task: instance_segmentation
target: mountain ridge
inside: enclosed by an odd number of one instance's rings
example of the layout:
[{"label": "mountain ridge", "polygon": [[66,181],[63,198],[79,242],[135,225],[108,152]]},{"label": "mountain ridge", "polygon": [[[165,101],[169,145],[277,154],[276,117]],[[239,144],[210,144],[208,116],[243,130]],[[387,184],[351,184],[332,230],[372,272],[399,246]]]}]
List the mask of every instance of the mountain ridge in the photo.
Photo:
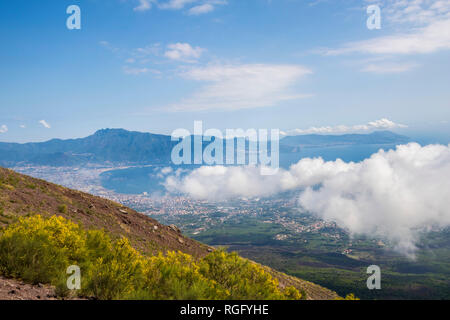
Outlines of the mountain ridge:
[{"label": "mountain ridge", "polygon": [[22,144],[14,143],[0,143],[0,165],[6,166],[15,165],[18,163],[29,163],[56,166],[67,166],[91,163],[134,163],[138,164],[147,163],[165,163],[170,160],[170,154],[173,144],[169,136],[138,132],[121,129],[102,129],[97,131],[92,135],[82,138],[62,140],[63,139],[54,139],[43,142],[26,143]]},{"label": "mountain ridge", "polygon": [[[171,161],[171,151],[178,142],[172,141],[170,136],[158,134],[130,131],[123,129],[102,129],[87,137],[74,139],[53,139],[43,142],[22,143],[24,144],[0,142],[0,165],[9,167],[27,164],[53,166],[74,166],[90,164],[113,165],[169,165]],[[306,148],[366,144],[398,144],[410,142],[410,138],[387,131],[379,131],[369,134],[323,135],[311,135],[289,136],[280,139],[280,152],[297,152],[302,148]]]}]

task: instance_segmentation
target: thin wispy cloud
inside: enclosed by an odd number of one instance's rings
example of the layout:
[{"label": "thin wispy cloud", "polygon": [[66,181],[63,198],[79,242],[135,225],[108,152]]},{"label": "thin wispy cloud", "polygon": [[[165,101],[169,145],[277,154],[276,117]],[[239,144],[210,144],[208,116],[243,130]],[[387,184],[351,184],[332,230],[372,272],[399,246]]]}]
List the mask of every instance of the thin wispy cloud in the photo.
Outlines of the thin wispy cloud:
[{"label": "thin wispy cloud", "polygon": [[369,3],[376,3],[380,4],[385,15],[387,22],[394,25],[397,24],[408,24],[418,26],[426,25],[435,21],[448,19],[448,14],[450,11],[450,0],[372,0],[365,0]]},{"label": "thin wispy cloud", "polygon": [[328,49],[324,51],[324,55],[340,55],[344,54],[357,53],[379,55],[391,55],[422,54],[433,53],[440,50],[446,50],[450,49],[450,0],[433,1],[425,0],[387,0],[383,1],[365,1],[368,3],[376,3],[381,4],[383,21],[387,21],[389,26],[398,30],[391,35],[378,37],[367,40],[352,42],[346,44],[339,48],[333,49]]},{"label": "thin wispy cloud", "polygon": [[112,52],[125,63],[122,69],[125,74],[133,74],[133,75],[149,73],[160,74],[163,72],[158,69],[169,61],[188,64],[197,63],[202,56],[207,50],[198,46],[194,46],[188,43],[184,43],[180,42],[176,43],[172,43],[165,46],[159,43],[156,43],[132,49],[121,49],[114,46],[107,41],[103,41],[99,44]]},{"label": "thin wispy cloud", "polygon": [[134,11],[138,11],[140,12],[150,10],[152,8],[152,4],[153,0],[137,0],[139,1],[139,5],[134,8]]},{"label": "thin wispy cloud", "polygon": [[100,46],[101,46],[110,51],[114,53],[117,53],[119,50],[119,48],[115,47],[108,42],[108,41],[103,40],[99,42]]},{"label": "thin wispy cloud", "polygon": [[160,71],[148,68],[135,68],[126,66],[124,67],[123,68],[123,72],[128,75],[137,75],[150,73],[153,74],[161,74],[161,72]]},{"label": "thin wispy cloud", "polygon": [[146,46],[137,48],[133,50],[132,54],[134,57],[143,58],[150,56],[156,56],[160,53],[161,49],[161,44],[159,43],[154,43],[156,44],[151,44]]},{"label": "thin wispy cloud", "polygon": [[325,51],[325,55],[338,55],[354,53],[373,54],[399,54],[403,55],[410,54],[422,54],[433,53],[442,50],[446,50],[450,49],[450,19],[433,22],[427,26],[410,32],[401,33],[389,36],[385,36],[347,44],[340,48],[327,50]]},{"label": "thin wispy cloud", "polygon": [[48,129],[52,128],[51,127],[49,123],[45,120],[40,120],[39,123],[44,127]]},{"label": "thin wispy cloud", "polygon": [[222,5],[226,5],[228,2],[225,0],[169,0],[165,1],[149,0],[137,0],[137,6],[132,10],[140,12],[144,12],[152,9],[154,3],[160,10],[183,10],[189,8],[186,13],[189,15],[199,15],[208,13],[214,11],[217,6]]},{"label": "thin wispy cloud", "polygon": [[[365,0],[366,4],[376,4],[381,6],[382,32],[390,31],[389,35],[377,36],[363,40],[348,42],[337,48],[330,48],[319,51],[326,56],[340,56],[344,55],[377,57],[378,62],[374,63],[369,62],[359,69],[362,72],[378,74],[398,74],[410,71],[417,67],[418,63],[398,60],[408,56],[409,61],[411,56],[429,54],[450,49],[450,0],[441,0],[437,1],[425,0]],[[359,64],[356,59],[354,64]]]},{"label": "thin wispy cloud", "polygon": [[199,0],[167,0],[169,1],[162,2],[159,4],[159,8],[164,9],[177,10],[182,9],[187,5],[197,2]]},{"label": "thin wispy cloud", "polygon": [[361,69],[362,72],[366,72],[378,74],[388,74],[401,73],[406,72],[412,70],[418,66],[417,64],[413,63],[371,63],[373,64],[369,64]]},{"label": "thin wispy cloud", "polygon": [[245,65],[209,65],[205,67],[201,67],[191,68],[181,73],[182,77],[188,80],[199,81],[207,84],[191,96],[181,101],[180,103],[168,106],[167,111],[201,111],[205,110],[218,111],[274,106],[283,101],[292,100],[303,98],[310,96],[306,94],[300,94],[290,88],[305,76],[312,73],[308,68],[297,65],[243,64]]},{"label": "thin wispy cloud", "polygon": [[215,10],[213,5],[209,3],[206,3],[204,4],[193,7],[192,8],[188,10],[188,14],[191,15],[198,15],[208,13]]},{"label": "thin wispy cloud", "polygon": [[368,122],[367,124],[347,126],[348,125],[329,126],[315,127],[311,127],[307,129],[295,129],[280,133],[283,135],[291,135],[314,134],[333,134],[354,132],[358,132],[378,130],[386,130],[400,128],[407,128],[407,125],[396,123],[386,118],[382,118],[382,119],[374,121]]},{"label": "thin wispy cloud", "polygon": [[193,7],[188,10],[188,15],[200,15],[204,14],[209,13],[215,10],[217,6],[222,5],[227,5],[228,3],[227,1],[223,0],[210,0],[198,5],[197,5]]},{"label": "thin wispy cloud", "polygon": [[2,134],[8,132],[8,127],[5,125],[1,125],[0,128],[0,134]]}]

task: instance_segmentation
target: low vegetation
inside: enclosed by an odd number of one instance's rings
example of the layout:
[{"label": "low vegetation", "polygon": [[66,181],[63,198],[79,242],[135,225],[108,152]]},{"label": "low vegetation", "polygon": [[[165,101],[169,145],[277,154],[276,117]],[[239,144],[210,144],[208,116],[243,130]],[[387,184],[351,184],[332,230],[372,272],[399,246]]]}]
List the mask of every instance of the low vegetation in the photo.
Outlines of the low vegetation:
[{"label": "low vegetation", "polygon": [[348,294],[345,298],[339,297],[340,298],[336,298],[336,300],[361,300],[358,298],[353,294]]},{"label": "low vegetation", "polygon": [[68,211],[67,205],[63,204],[61,205],[59,205],[58,208],[58,212],[64,214],[66,214]]},{"label": "low vegetation", "polygon": [[20,278],[31,283],[47,283],[56,286],[59,295],[68,295],[66,270],[68,266],[77,265],[81,268],[81,289],[75,293],[80,296],[102,299],[245,299],[299,299],[304,298],[295,287],[280,288],[277,281],[260,266],[233,253],[229,253],[220,250],[213,252],[201,259],[195,259],[190,255],[179,252],[170,252],[153,256],[146,256],[134,249],[125,237],[113,241],[103,230],[85,230],[78,225],[62,217],[53,216],[48,218],[36,215],[29,217],[24,217],[4,228],[0,237],[0,273],[8,277]]}]

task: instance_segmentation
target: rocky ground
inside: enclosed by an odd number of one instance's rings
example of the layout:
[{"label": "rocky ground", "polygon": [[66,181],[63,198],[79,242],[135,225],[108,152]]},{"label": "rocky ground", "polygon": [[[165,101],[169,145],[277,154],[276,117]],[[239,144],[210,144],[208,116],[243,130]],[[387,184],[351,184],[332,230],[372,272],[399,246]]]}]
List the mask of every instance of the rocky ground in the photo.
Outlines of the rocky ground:
[{"label": "rocky ground", "polygon": [[53,287],[46,285],[32,285],[26,284],[20,281],[12,279],[7,279],[0,276],[0,300],[57,300]]}]

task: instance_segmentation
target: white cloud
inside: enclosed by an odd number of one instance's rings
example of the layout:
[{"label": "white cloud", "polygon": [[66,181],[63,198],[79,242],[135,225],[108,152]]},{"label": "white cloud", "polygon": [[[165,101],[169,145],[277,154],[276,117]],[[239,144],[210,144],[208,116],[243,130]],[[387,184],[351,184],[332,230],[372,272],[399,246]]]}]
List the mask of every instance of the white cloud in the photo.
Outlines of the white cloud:
[{"label": "white cloud", "polygon": [[118,56],[122,57],[122,55],[127,55],[127,58],[125,59],[125,63],[130,64],[134,64],[134,63],[142,65],[152,63],[157,63],[157,59],[161,54],[162,49],[160,43],[151,44],[141,47],[135,48],[131,50],[126,50]]},{"label": "white cloud", "polygon": [[115,47],[111,45],[108,41],[103,40],[99,42],[100,45],[110,51],[114,53],[117,53],[120,49]]},{"label": "white cloud", "polygon": [[154,43],[156,44],[151,44],[144,47],[137,48],[133,50],[132,49],[131,55],[136,58],[145,58],[151,56],[158,56],[161,50],[161,45],[158,43]]},{"label": "white cloud", "polygon": [[177,43],[173,44],[169,44],[167,47],[168,49],[164,55],[169,59],[192,63],[197,61],[201,56],[205,50],[205,49],[198,47],[193,47],[187,43]]},{"label": "white cloud", "polygon": [[192,15],[198,15],[208,13],[214,10],[216,6],[221,5],[226,5],[228,1],[224,0],[169,0],[165,1],[149,0],[132,0],[138,5],[132,9],[137,12],[144,12],[152,9],[154,3],[160,10],[181,10],[192,5],[192,7],[187,10],[187,14]]},{"label": "white cloud", "polygon": [[188,10],[188,14],[191,15],[198,15],[208,13],[214,10],[214,6],[213,5],[209,3],[207,3],[193,7],[192,8]]},{"label": "white cloud", "polygon": [[392,35],[378,37],[367,40],[349,43],[340,48],[336,49],[326,50],[324,54],[331,55],[336,55],[353,53],[376,54],[382,54],[386,55],[393,54],[424,54],[431,53],[441,50],[446,50],[450,49],[450,0],[433,1],[427,0],[398,0],[396,1],[388,0],[386,1],[375,1],[382,4],[382,14],[383,20],[387,20],[394,28],[401,30]]},{"label": "white cloud", "polygon": [[347,165],[343,161],[339,160],[335,162],[325,162],[321,159],[304,159],[291,167],[289,171],[280,169],[276,175],[261,175],[260,168],[255,167],[233,166],[228,167],[220,166],[204,166],[194,170],[186,176],[169,176],[166,180],[165,187],[172,192],[180,192],[188,195],[196,199],[205,199],[213,201],[217,201],[243,197],[248,198],[274,195],[280,192],[317,184],[321,182],[326,178],[347,169]]},{"label": "white cloud", "polygon": [[396,123],[388,119],[384,118],[383,119],[372,121],[366,124],[349,126],[344,125],[332,126],[317,127],[313,127],[306,129],[296,129],[281,133],[284,135],[290,135],[313,134],[331,134],[353,132],[364,131],[379,130],[383,130],[399,128],[406,128],[407,126],[402,124]]},{"label": "white cloud", "polygon": [[181,74],[183,78],[207,83],[204,87],[190,97],[185,99],[177,104],[169,106],[169,111],[190,111],[213,110],[232,110],[261,107],[274,106],[283,101],[303,98],[309,95],[294,93],[288,89],[302,77],[312,72],[303,66],[293,65],[243,64],[245,65],[211,65],[204,67],[191,68]]},{"label": "white cloud", "polygon": [[358,42],[350,43],[341,48],[325,51],[326,55],[336,55],[352,53],[379,54],[422,54],[431,53],[445,49],[450,49],[450,19],[434,22],[425,27],[417,29],[411,32],[375,38],[368,40]]},{"label": "white cloud", "polygon": [[354,233],[360,233],[372,236],[385,237],[394,242],[398,250],[408,255],[413,256],[418,230],[425,230],[434,226],[445,227],[450,225],[450,215],[448,193],[450,186],[450,146],[434,146],[420,147],[417,143],[404,146],[400,146],[396,151],[384,153],[380,152],[370,159],[356,165],[350,170],[324,181],[322,187],[316,191],[309,187],[300,197],[300,203],[304,209],[315,213],[324,219],[336,221],[340,226],[347,228]]},{"label": "white cloud", "polygon": [[25,127],[26,129],[26,125],[22,124],[20,125],[19,126],[19,127],[24,129]]},{"label": "white cloud", "polygon": [[197,0],[170,0],[160,4],[159,7],[162,9],[168,9],[175,10],[182,9],[187,5],[199,1]]},{"label": "white cloud", "polygon": [[173,169],[170,167],[166,167],[162,169],[161,168],[161,173],[165,175],[166,175],[173,172]]},{"label": "white cloud", "polygon": [[153,0],[137,0],[139,1],[139,5],[133,9],[135,10],[133,11],[141,11],[139,12],[150,10],[152,8],[152,4]]},{"label": "white cloud", "polygon": [[361,71],[379,74],[380,74],[403,73],[411,70],[418,66],[416,65],[418,64],[410,63],[371,63],[363,68]]},{"label": "white cloud", "polygon": [[324,219],[334,221],[354,234],[363,234],[373,237],[387,238],[395,244],[397,250],[412,257],[414,253],[418,232],[435,227],[446,227],[450,225],[450,213],[448,195],[450,188],[450,146],[432,145],[422,147],[415,143],[399,146],[395,150],[385,152],[381,150],[370,158],[358,163],[346,163],[341,160],[326,162],[319,158],[313,159],[302,159],[288,170],[279,170],[277,174],[270,176],[262,176],[259,169],[254,167],[202,167],[193,171],[184,177],[172,175],[166,179],[166,189],[171,192],[181,192],[197,199],[218,200],[226,200],[236,198],[270,196],[287,190],[299,190],[299,205],[305,210],[311,212]]},{"label": "white cloud", "polygon": [[199,15],[208,13],[214,11],[216,6],[220,5],[224,5],[228,4],[227,1],[223,0],[208,0],[208,1],[193,7],[188,10],[188,14],[191,15]]},{"label": "white cloud", "polygon": [[0,128],[0,134],[8,132],[8,127],[5,125],[1,125]]},{"label": "white cloud", "polygon": [[[441,20],[447,18],[450,11],[450,0],[378,0],[376,2],[381,4],[382,8],[382,12],[388,22],[392,24],[407,24],[420,26],[425,25],[437,20]],[[373,0],[368,1],[371,2],[375,2]]]},{"label": "white cloud", "polygon": [[150,73],[155,74],[161,74],[161,72],[160,71],[148,68],[133,68],[126,66],[123,68],[124,73],[130,75],[137,75]]},{"label": "white cloud", "polygon": [[46,128],[49,129],[51,128],[50,124],[49,124],[44,120],[40,120],[39,123]]}]

